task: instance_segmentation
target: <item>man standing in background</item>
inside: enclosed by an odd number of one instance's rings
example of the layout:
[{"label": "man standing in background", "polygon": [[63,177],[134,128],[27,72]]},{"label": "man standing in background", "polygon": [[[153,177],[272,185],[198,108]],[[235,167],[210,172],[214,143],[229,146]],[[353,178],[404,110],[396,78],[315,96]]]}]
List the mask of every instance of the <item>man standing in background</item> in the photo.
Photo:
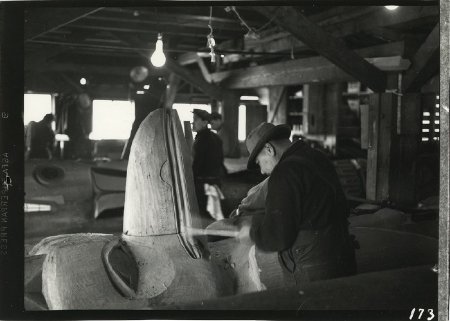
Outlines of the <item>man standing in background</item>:
[{"label": "man standing in background", "polygon": [[221,138],[223,146],[223,153],[224,157],[231,158],[240,158],[240,152],[239,145],[238,141],[234,140],[233,139],[227,126],[224,124],[222,116],[216,112],[212,112],[211,115],[211,121],[210,119],[211,128],[216,131],[218,136]]},{"label": "man standing in background", "polygon": [[193,109],[193,131],[197,133],[193,146],[193,170],[195,189],[200,211],[202,218],[212,221],[210,216],[207,211],[207,197],[205,193],[205,184],[221,186],[220,177],[222,175],[223,161],[222,143],[219,137],[208,128],[208,123],[210,120],[210,115],[207,111],[198,109]]},{"label": "man standing in background", "polygon": [[55,119],[53,114],[46,114],[42,120],[36,123],[32,122],[28,125],[27,134],[30,138],[28,158],[33,159],[39,158],[40,159],[52,159],[53,155],[53,151],[55,142],[55,136],[54,132],[52,128],[52,124],[55,120]]}]

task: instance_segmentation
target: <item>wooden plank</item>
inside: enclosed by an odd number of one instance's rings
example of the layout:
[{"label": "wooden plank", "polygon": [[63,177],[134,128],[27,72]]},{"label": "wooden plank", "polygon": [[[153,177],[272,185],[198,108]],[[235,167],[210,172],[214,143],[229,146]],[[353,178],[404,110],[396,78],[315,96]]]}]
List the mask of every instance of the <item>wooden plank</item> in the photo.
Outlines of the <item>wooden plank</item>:
[{"label": "wooden plank", "polygon": [[412,68],[410,69],[404,74],[402,88],[403,86],[403,92],[409,92],[414,90],[418,90],[433,76],[439,72],[439,23],[437,23],[415,55],[412,59]]},{"label": "wooden plank", "polygon": [[303,87],[303,93],[304,97],[303,102],[303,110],[307,112],[306,116],[306,127],[304,121],[304,134],[324,134],[324,129],[323,118],[325,98],[325,84],[313,83]]},{"label": "wooden plank", "polygon": [[415,177],[416,167],[415,167],[421,133],[421,94],[404,94],[402,97],[401,116],[399,120],[399,124],[401,129],[401,134],[395,136],[394,144],[391,155],[392,159],[392,167],[389,190],[389,194],[392,201],[403,206],[413,206],[420,200],[416,200],[416,182]]},{"label": "wooden plank", "polygon": [[394,145],[394,135],[396,131],[396,125],[397,97],[392,94],[381,94],[379,121],[379,134],[378,154],[377,152],[378,159],[376,195],[376,200],[384,200],[390,198],[390,189],[392,169],[392,148]]},{"label": "wooden plank", "polygon": [[276,125],[281,124],[285,124],[287,121],[287,99],[286,88],[283,86],[274,86],[269,88],[269,96],[268,117],[268,121]]},{"label": "wooden plank", "polygon": [[71,8],[68,10],[65,8],[52,8],[44,7],[42,8],[31,8],[27,10],[25,15],[26,17],[25,21],[24,36],[25,41],[31,40],[67,25],[99,11],[104,8]]},{"label": "wooden plank", "polygon": [[228,128],[230,137],[230,146],[236,146],[238,143],[238,134],[239,112],[239,103],[240,95],[232,91],[228,91],[223,97],[222,104],[222,109],[223,121],[226,127]]},{"label": "wooden plank", "polygon": [[[315,82],[342,82],[354,80],[354,78],[340,68],[332,64],[322,57],[309,58],[285,61],[277,63],[260,66],[221,72],[211,74],[214,83],[222,82],[222,87],[230,89],[236,89],[253,88],[266,86],[289,85],[296,85]],[[379,58],[367,58],[368,62],[373,64],[383,70],[405,70],[410,66],[409,61],[400,57],[381,57]]]},{"label": "wooden plank", "polygon": [[378,160],[378,143],[379,139],[378,135],[379,131],[380,98],[380,94],[374,94],[369,96],[369,123],[368,152],[367,161],[366,184],[366,198],[370,200],[377,200],[376,195],[377,178]]},{"label": "wooden plank", "polygon": [[269,18],[273,18],[276,23],[315,50],[358,80],[363,83],[376,92],[381,92],[385,90],[386,84],[386,77],[383,72],[366,61],[354,52],[348,49],[342,41],[335,38],[321,29],[292,7],[287,6],[285,7],[258,7],[257,11]]},{"label": "wooden plank", "polygon": [[361,148],[364,149],[368,149],[369,143],[369,105],[363,104],[365,105],[360,105],[360,121],[361,127],[360,125],[361,131]]}]

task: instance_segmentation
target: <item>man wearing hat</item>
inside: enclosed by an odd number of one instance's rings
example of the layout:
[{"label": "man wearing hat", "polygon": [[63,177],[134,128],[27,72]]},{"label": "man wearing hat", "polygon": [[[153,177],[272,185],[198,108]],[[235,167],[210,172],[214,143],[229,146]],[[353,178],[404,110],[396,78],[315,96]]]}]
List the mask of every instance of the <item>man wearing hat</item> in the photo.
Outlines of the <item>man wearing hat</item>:
[{"label": "man wearing hat", "polygon": [[289,139],[291,130],[288,125],[277,125],[262,123],[248,134],[246,145],[250,154],[247,166],[250,170],[259,168],[262,174],[270,175],[267,184],[264,215],[245,216],[241,218],[239,238],[243,242],[254,242],[259,249],[265,251],[277,251],[279,255],[279,262],[283,269],[285,280],[289,285],[350,275],[356,273],[356,267],[353,242],[348,231],[348,210],[346,199],[333,165],[322,152],[313,149],[300,140],[292,144]]},{"label": "man wearing hat", "polygon": [[208,128],[208,124],[210,120],[210,115],[207,111],[198,109],[193,109],[193,129],[197,134],[194,141],[193,148],[193,170],[195,187],[200,213],[203,218],[207,219],[206,225],[211,218],[206,209],[207,203],[207,197],[205,194],[204,184],[207,184],[220,186],[220,176],[222,175],[223,161],[222,143],[219,137]]},{"label": "man wearing hat", "polygon": [[240,156],[239,144],[237,140],[232,137],[228,128],[223,122],[222,115],[217,112],[212,112],[210,120],[211,128],[216,131],[218,136],[221,138],[223,146],[223,151],[224,157],[233,158],[239,158]]}]

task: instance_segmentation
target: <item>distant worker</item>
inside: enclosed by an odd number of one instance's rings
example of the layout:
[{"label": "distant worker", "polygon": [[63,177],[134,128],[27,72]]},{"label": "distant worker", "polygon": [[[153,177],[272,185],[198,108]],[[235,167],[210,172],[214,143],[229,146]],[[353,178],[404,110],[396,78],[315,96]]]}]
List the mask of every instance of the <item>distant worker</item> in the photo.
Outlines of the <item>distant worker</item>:
[{"label": "distant worker", "polygon": [[210,119],[211,128],[216,131],[218,136],[221,138],[223,146],[223,151],[224,157],[231,158],[240,158],[240,153],[239,144],[237,140],[233,138],[229,129],[223,121],[222,115],[216,112],[212,112],[211,115],[211,121]]},{"label": "distant worker", "polygon": [[207,211],[207,197],[205,193],[205,184],[220,186],[221,184],[220,178],[222,174],[223,162],[223,158],[222,143],[219,137],[208,128],[208,123],[210,119],[210,115],[207,111],[198,109],[193,109],[193,131],[197,133],[193,146],[193,170],[195,189],[201,216],[204,218],[212,219],[211,218]]},{"label": "distant worker", "polygon": [[52,124],[55,119],[53,114],[46,114],[42,120],[38,122],[32,122],[28,125],[27,134],[30,138],[28,139],[30,140],[28,148],[28,158],[33,159],[52,159],[53,155],[53,151],[55,143],[55,134],[52,128]]},{"label": "distant worker", "polygon": [[328,158],[321,152],[313,149],[301,141],[293,143],[289,140],[291,129],[286,125],[275,125],[263,122],[249,134],[245,142],[250,154],[247,165],[248,169],[259,168],[262,174],[270,175],[268,180],[261,183],[255,191],[255,196],[247,196],[250,203],[260,203],[265,200],[265,205],[261,215],[246,215],[245,206],[241,206],[239,213],[241,217],[239,239],[245,243],[254,242],[261,251],[278,251],[279,259],[287,285],[299,285],[307,282],[346,276],[356,273],[356,266],[353,240],[349,234],[347,217],[349,212],[345,196],[334,167]]}]

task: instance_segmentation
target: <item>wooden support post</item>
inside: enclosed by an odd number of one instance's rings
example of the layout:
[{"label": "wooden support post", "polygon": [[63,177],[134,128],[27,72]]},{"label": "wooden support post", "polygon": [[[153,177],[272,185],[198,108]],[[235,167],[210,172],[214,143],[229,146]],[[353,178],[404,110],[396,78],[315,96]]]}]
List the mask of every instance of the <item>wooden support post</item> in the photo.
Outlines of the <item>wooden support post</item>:
[{"label": "wooden support post", "polygon": [[324,146],[328,149],[334,154],[336,153],[337,145],[338,144],[337,137],[339,130],[339,126],[341,126],[341,120],[340,116],[344,108],[342,93],[345,91],[346,83],[341,82],[335,83],[327,84],[325,90],[325,102],[323,110],[324,112],[323,118],[324,120],[324,134],[326,135],[324,143]]},{"label": "wooden support post", "polygon": [[324,133],[323,127],[323,113],[324,99],[325,85],[321,84],[311,83],[303,86],[303,109],[306,114],[304,120],[303,127],[305,134],[310,134],[315,135]]},{"label": "wooden support post", "polygon": [[392,152],[392,172],[390,191],[390,199],[396,203],[414,206],[418,200],[415,199],[416,193],[415,187],[416,183],[415,177],[416,161],[421,131],[421,94],[407,94],[402,96],[401,115],[397,122],[400,127],[400,134],[396,135]]},{"label": "wooden support post", "polygon": [[344,90],[344,83],[320,84],[313,83],[315,84],[308,84],[303,86],[303,111],[306,113],[304,118],[303,127],[305,134],[310,135],[321,135],[324,142],[324,146],[329,149],[332,153],[336,152],[337,137],[339,122],[339,116],[342,106],[342,93]]},{"label": "wooden support post", "polygon": [[389,198],[389,181],[391,162],[391,148],[396,122],[395,116],[396,116],[397,99],[395,94],[372,94],[369,100],[369,136],[367,168],[367,178],[366,195],[367,199],[380,201]]},{"label": "wooden support post", "polygon": [[282,86],[275,86],[269,88],[269,96],[268,115],[268,119],[267,121],[276,125],[281,124],[285,124],[287,121],[287,94],[286,87]]},{"label": "wooden support post", "polygon": [[238,132],[239,110],[239,94],[232,92],[227,91],[223,96],[222,105],[222,111],[223,119],[225,126],[227,126],[230,132],[229,134],[231,139],[230,146],[235,146],[238,142]]},{"label": "wooden support post", "polygon": [[370,97],[368,158],[367,169],[367,199],[380,201],[388,199],[397,204],[409,206],[414,205],[416,201],[415,196],[415,158],[417,154],[420,131],[420,94],[410,94],[402,96],[402,103],[399,110],[397,102],[397,96],[393,94],[375,94]]}]

